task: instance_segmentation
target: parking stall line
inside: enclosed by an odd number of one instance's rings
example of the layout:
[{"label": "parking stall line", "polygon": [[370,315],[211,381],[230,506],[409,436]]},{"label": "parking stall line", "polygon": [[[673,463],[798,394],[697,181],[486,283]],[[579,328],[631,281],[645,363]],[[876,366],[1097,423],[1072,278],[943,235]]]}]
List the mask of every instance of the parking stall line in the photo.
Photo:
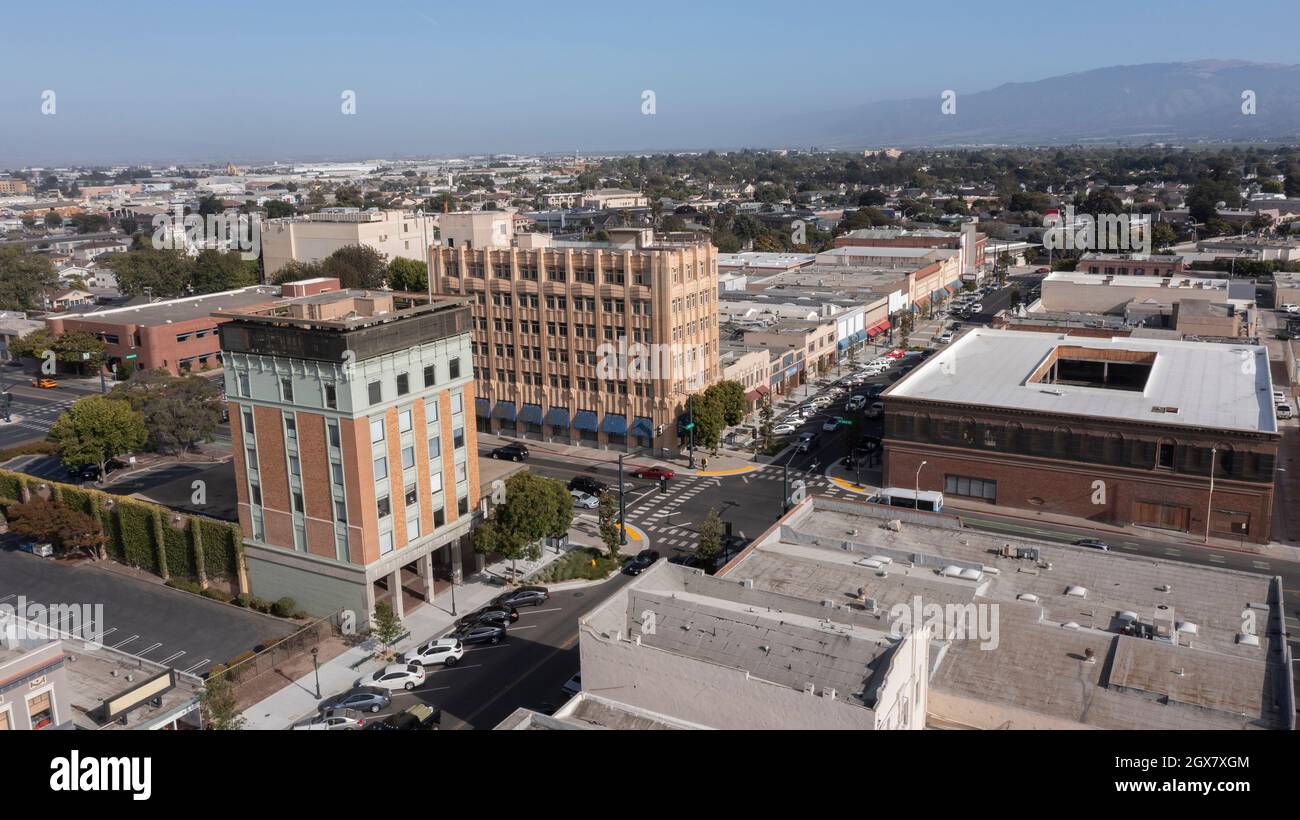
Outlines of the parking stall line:
[{"label": "parking stall line", "polygon": [[554,608],[539,609],[535,609],[528,611],[519,611],[520,616],[527,614],[538,614],[547,612],[562,611],[563,607],[552,607]]},{"label": "parking stall line", "polygon": [[436,674],[444,672],[451,672],[466,669],[482,668],[482,664],[473,664],[467,665],[459,664],[449,667],[444,664],[441,668],[430,671],[426,671],[426,675]]},{"label": "parking stall line", "polygon": [[182,671],[188,674],[194,674],[196,670],[200,668],[211,661],[209,658],[205,658],[205,659]]},{"label": "parking stall line", "polygon": [[180,651],[157,662],[164,664],[168,664],[175,660],[186,653],[185,651]]},{"label": "parking stall line", "polygon": [[162,643],[156,643],[138,653],[134,653],[137,657],[141,657],[146,654],[162,646]]},{"label": "parking stall line", "polygon": [[138,633],[124,640],[117,644],[114,644],[112,648],[116,649],[121,647],[139,638]]},{"label": "parking stall line", "polygon": [[10,594],[0,598],[0,603],[2,603],[17,596],[14,594]]}]

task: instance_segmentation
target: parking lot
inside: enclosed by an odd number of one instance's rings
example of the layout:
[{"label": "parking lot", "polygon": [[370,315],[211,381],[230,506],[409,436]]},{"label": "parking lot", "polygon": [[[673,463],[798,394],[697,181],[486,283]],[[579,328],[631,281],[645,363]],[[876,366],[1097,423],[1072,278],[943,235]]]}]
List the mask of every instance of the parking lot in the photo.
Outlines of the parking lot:
[{"label": "parking lot", "polygon": [[[507,639],[496,645],[467,646],[459,664],[449,668],[440,665],[427,667],[425,683],[411,691],[393,691],[391,705],[377,713],[362,713],[367,725],[421,702],[443,709],[441,729],[490,729],[520,706],[545,711],[555,710],[566,698],[561,688],[579,670],[578,620],[633,578],[619,573],[606,582],[576,590],[553,592],[549,600],[537,607],[520,607],[518,621],[507,628]],[[422,641],[443,635],[420,636]],[[325,693],[326,699],[342,693]]]},{"label": "parking lot", "polygon": [[103,621],[89,626],[105,645],[197,675],[270,639],[290,634],[297,628],[291,622],[224,604],[136,578],[89,563],[64,563],[18,551],[14,535],[0,537],[0,603],[16,607],[21,596],[30,604],[103,605]]}]

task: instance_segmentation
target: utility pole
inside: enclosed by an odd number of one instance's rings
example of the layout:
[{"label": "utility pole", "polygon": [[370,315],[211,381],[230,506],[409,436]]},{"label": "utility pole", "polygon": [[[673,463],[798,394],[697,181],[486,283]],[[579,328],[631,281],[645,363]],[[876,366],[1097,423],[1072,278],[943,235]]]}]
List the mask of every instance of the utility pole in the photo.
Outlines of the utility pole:
[{"label": "utility pole", "polygon": [[1212,447],[1211,454],[1210,479],[1209,495],[1207,501],[1207,509],[1204,540],[1204,543],[1208,544],[1210,532],[1210,524],[1212,513],[1212,502],[1214,489],[1217,449]]},{"label": "utility pole", "polygon": [[618,458],[619,468],[619,524],[621,541],[621,545],[627,546],[628,541],[625,522],[625,497],[624,474],[624,459],[627,454],[620,454]]},{"label": "utility pole", "polygon": [[693,396],[688,396],[688,420],[687,429],[689,437],[689,443],[688,447],[689,457],[689,469],[696,469],[695,458],[695,443],[693,413]]}]

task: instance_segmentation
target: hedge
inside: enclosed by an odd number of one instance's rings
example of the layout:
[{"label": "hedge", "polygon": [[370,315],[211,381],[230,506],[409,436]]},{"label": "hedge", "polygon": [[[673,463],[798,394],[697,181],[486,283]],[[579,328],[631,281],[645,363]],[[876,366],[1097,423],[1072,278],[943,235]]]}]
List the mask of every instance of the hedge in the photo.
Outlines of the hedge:
[{"label": "hedge", "polygon": [[[231,578],[238,574],[242,556],[242,534],[238,525],[192,515],[180,525],[173,524],[173,511],[150,503],[89,489],[37,479],[0,468],[0,509],[21,502],[26,488],[31,497],[41,496],[65,508],[98,516],[105,536],[105,552],[112,560],[144,569],[167,578],[201,583],[214,578]],[[38,490],[42,483],[49,488],[43,492]]]}]

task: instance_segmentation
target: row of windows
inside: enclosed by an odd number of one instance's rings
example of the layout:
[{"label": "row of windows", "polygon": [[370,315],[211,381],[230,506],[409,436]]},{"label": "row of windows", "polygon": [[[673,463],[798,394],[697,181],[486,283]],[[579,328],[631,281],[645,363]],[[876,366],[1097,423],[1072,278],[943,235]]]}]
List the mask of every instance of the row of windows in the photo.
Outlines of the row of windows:
[{"label": "row of windows", "polygon": [[[281,376],[278,380],[280,401],[291,404],[296,403],[293,378],[289,376]],[[337,386],[333,383],[325,381],[322,385],[322,393],[324,405],[327,409],[337,409]],[[381,379],[367,383],[369,404],[380,404],[384,399],[384,385]],[[411,390],[411,374],[404,372],[396,375],[394,382],[397,396],[408,395]],[[237,372],[237,388],[239,397],[247,398],[251,396],[250,376],[246,371]],[[424,388],[432,387],[437,384],[436,365],[425,365],[421,374]],[[459,357],[448,360],[448,380],[460,379],[461,370]]]}]

